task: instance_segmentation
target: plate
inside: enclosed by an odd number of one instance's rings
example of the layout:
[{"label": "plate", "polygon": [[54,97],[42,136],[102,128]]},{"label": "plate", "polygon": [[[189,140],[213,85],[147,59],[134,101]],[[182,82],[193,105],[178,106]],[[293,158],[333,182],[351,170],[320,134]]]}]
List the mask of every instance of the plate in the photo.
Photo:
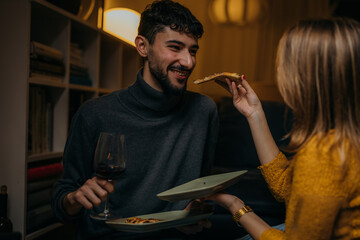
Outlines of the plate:
[{"label": "plate", "polygon": [[241,170],[243,171],[238,171],[220,174],[212,175],[196,179],[168,190],[157,194],[157,197],[163,200],[169,201],[171,202],[192,199],[208,196],[216,192],[223,190],[228,187],[236,183],[243,174],[247,172],[247,170]]},{"label": "plate", "polygon": [[209,218],[212,214],[212,212],[209,213],[182,210],[175,210],[177,211],[172,211],[143,215],[135,216],[141,218],[148,218],[161,219],[163,220],[158,222],[152,223],[147,223],[137,224],[125,223],[127,218],[122,218],[106,221],[109,226],[119,231],[139,233],[155,231],[170,228],[176,227],[193,224],[197,223],[199,220]]}]

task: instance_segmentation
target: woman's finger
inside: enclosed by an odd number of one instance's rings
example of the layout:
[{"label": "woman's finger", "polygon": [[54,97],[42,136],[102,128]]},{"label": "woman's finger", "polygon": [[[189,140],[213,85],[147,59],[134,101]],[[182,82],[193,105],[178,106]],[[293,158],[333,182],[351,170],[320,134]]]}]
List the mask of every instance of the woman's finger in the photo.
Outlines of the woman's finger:
[{"label": "woman's finger", "polygon": [[239,98],[240,98],[240,93],[239,95],[238,87],[237,87],[235,82],[231,82],[233,99],[235,100]]},{"label": "woman's finger", "polygon": [[254,94],[255,94],[254,90],[252,89],[250,85],[245,79],[245,78],[246,77],[242,78],[241,84],[244,89],[248,92]]}]

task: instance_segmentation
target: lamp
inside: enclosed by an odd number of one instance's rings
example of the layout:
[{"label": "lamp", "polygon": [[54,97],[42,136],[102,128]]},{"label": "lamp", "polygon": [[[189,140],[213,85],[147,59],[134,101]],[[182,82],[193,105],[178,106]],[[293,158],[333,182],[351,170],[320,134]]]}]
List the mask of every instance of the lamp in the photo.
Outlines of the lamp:
[{"label": "lamp", "polygon": [[259,20],[264,16],[268,9],[267,0],[211,0],[209,7],[209,15],[213,22],[223,24],[233,24],[237,25],[242,26],[255,22]]},{"label": "lamp", "polygon": [[103,26],[103,30],[119,38],[133,46],[135,46],[134,40],[137,34],[137,30],[140,20],[140,12],[144,7],[144,0],[105,0],[104,3]]},{"label": "lamp", "polygon": [[137,35],[137,30],[140,20],[140,13],[134,10],[127,8],[114,8],[105,10],[104,15],[104,19],[103,30],[113,35],[134,46],[135,46],[134,40]]}]

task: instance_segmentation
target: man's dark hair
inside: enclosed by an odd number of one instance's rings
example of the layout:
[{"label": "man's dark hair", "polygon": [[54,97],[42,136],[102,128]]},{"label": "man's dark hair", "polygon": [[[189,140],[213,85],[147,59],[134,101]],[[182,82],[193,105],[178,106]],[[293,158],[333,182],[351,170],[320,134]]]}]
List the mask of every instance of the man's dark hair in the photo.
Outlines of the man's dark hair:
[{"label": "man's dark hair", "polygon": [[176,2],[169,0],[159,0],[154,2],[151,4],[147,5],[145,9],[141,15],[140,23],[138,29],[138,34],[144,37],[148,40],[150,44],[153,44],[155,37],[156,33],[163,31],[164,28],[168,26],[171,29],[178,32],[183,32],[192,35],[196,39],[200,39],[204,31],[202,25],[190,11],[189,9]]}]

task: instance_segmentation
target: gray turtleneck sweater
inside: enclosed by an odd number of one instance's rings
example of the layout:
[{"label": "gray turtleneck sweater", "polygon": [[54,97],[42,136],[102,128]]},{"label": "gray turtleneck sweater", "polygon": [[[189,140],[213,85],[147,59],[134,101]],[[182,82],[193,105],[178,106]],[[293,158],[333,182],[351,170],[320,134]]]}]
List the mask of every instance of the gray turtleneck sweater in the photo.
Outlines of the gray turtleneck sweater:
[{"label": "gray turtleneck sweater", "polygon": [[78,234],[78,239],[90,239],[113,235],[130,235],[126,233],[116,232],[103,223],[92,219],[88,216],[92,211],[101,212],[104,206],[97,207],[90,211],[84,210],[77,216],[67,216],[61,204],[62,200],[67,193],[77,190],[87,179],[92,178],[95,174],[93,167],[93,157],[98,137],[100,132],[119,132],[125,134],[126,140],[126,171],[116,180],[114,193],[110,195],[110,210],[119,216],[125,217],[174,210],[184,209],[189,201],[169,202],[158,199],[156,194],[207,174],[212,161],[217,137],[218,125],[218,117],[215,103],[208,97],[195,93],[187,91],[181,96],[171,96],[158,91],[149,86],[142,78],[142,71],[139,71],[135,84],[126,89],[89,101],[82,105],[72,120],[63,158],[64,170],[63,178],[55,185],[53,193],[53,209],[56,216],[62,221],[74,220],[80,223]]}]

